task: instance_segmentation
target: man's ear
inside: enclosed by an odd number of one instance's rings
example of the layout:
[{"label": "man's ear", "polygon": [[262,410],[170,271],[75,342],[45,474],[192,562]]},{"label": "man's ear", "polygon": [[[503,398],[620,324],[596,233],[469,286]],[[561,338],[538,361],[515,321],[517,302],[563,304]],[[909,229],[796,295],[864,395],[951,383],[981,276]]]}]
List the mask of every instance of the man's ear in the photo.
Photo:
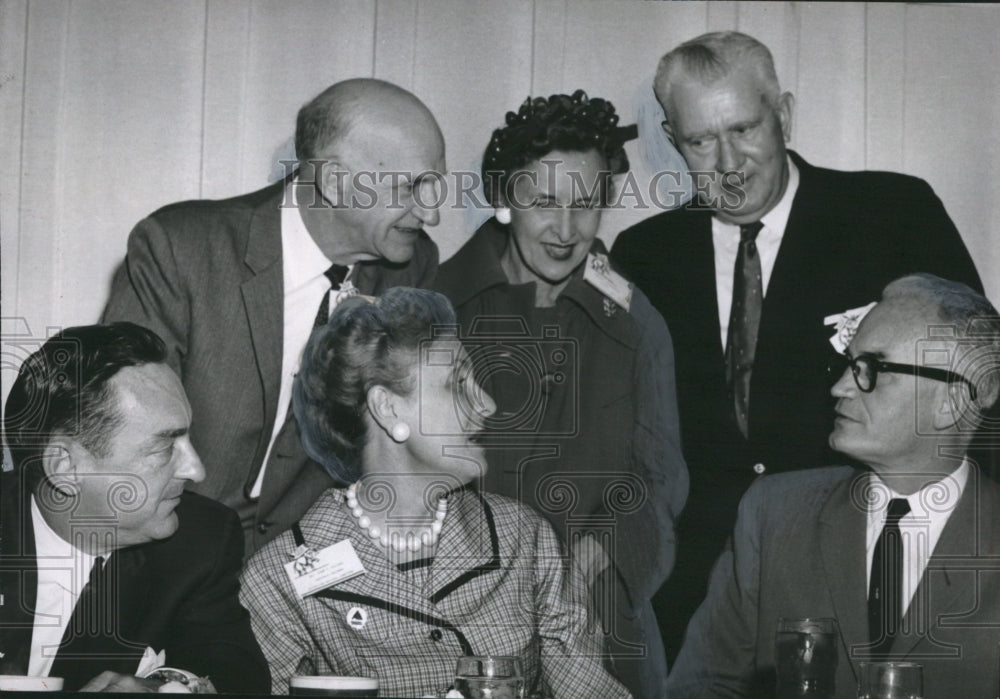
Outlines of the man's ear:
[{"label": "man's ear", "polygon": [[52,439],[42,453],[42,469],[46,481],[53,487],[70,496],[80,478],[81,467],[85,458],[89,458],[89,452],[76,440],[66,436],[57,436]]},{"label": "man's ear", "polygon": [[968,387],[963,383],[956,382],[948,384],[943,384],[935,399],[938,403],[934,416],[933,424],[935,429],[943,431],[958,426],[969,411],[975,409],[976,405],[971,399]]},{"label": "man's ear", "polygon": [[382,385],[377,385],[369,389],[366,399],[368,410],[373,420],[386,434],[391,436],[394,425],[399,421],[396,408],[397,395]]},{"label": "man's ear", "polygon": [[791,141],[794,111],[794,96],[789,92],[784,92],[777,100],[776,110],[782,130],[785,143]]},{"label": "man's ear", "polygon": [[326,201],[333,207],[342,207],[346,205],[348,193],[347,188],[350,177],[349,171],[337,159],[329,159],[322,162],[320,166],[316,168],[317,185]]},{"label": "man's ear", "polygon": [[676,140],[674,130],[668,119],[664,119],[661,123],[661,127],[666,136],[673,146],[674,145],[676,148]]}]

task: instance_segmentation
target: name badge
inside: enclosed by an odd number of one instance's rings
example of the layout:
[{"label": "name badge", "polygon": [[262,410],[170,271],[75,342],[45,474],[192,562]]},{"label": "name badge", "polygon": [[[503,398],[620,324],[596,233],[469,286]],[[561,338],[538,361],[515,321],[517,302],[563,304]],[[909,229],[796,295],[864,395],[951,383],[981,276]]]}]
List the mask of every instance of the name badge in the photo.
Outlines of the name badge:
[{"label": "name badge", "polygon": [[293,560],[285,564],[286,573],[291,583],[299,596],[304,598],[319,591],[338,584],[362,574],[365,570],[350,541],[346,539],[317,551],[301,545],[296,551]]},{"label": "name badge", "polygon": [[606,255],[590,253],[587,258],[584,274],[584,281],[588,282],[608,298],[627,311],[630,307],[632,296],[632,285],[623,277],[611,269]]}]

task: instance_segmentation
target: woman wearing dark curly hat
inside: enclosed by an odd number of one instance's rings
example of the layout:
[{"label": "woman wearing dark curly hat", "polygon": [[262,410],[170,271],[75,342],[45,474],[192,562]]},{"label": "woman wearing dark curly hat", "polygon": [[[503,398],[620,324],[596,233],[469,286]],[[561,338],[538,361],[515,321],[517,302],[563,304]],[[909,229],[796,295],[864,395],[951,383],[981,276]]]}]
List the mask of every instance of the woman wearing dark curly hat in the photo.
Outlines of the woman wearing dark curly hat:
[{"label": "woman wearing dark curly hat", "polygon": [[[530,508],[504,497],[466,488],[482,471],[483,449],[477,438],[495,405],[476,383],[455,334],[455,314],[443,294],[396,286],[377,299],[355,297],[340,303],[327,324],[311,334],[293,390],[293,403],[305,451],[345,487],[328,489],[295,526],[258,551],[243,571],[241,598],[271,669],[273,693],[286,693],[292,675],[330,674],[377,677],[382,697],[444,696],[455,676],[457,658],[466,655],[517,656],[523,661],[525,696],[573,699],[580,697],[624,698],[629,694],[600,664],[601,642],[589,628],[582,575],[565,563],[560,542],[549,524]],[[304,586],[326,563],[328,573],[314,586]]]},{"label": "woman wearing dark curly hat", "polygon": [[622,141],[627,137],[610,102],[577,93],[525,100],[517,113],[507,112],[505,126],[495,131],[483,157],[484,187],[496,212],[441,269],[435,286],[453,300],[476,376],[497,403],[497,412],[488,421],[489,443],[483,489],[517,498],[541,511],[568,542],[572,557],[585,574],[607,635],[610,668],[637,697],[665,696],[666,663],[650,599],[667,577],[674,561],[674,523],[687,497],[688,475],[681,451],[675,391],[672,343],[666,325],[644,295],[615,272],[597,235],[602,209],[610,198],[613,176],[629,168]]}]

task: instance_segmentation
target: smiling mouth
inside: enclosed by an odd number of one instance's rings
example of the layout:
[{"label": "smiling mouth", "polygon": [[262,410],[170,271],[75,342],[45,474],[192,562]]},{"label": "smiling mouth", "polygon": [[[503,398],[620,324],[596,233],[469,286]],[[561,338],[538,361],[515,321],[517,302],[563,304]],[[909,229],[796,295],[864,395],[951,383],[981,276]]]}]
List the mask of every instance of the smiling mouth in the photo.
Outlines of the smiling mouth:
[{"label": "smiling mouth", "polygon": [[543,243],[542,246],[550,257],[558,261],[564,261],[571,258],[575,248],[575,244],[562,245],[562,244]]},{"label": "smiling mouth", "polygon": [[423,228],[403,227],[397,226],[393,228],[400,233],[405,235],[414,236],[418,236],[422,232]]}]

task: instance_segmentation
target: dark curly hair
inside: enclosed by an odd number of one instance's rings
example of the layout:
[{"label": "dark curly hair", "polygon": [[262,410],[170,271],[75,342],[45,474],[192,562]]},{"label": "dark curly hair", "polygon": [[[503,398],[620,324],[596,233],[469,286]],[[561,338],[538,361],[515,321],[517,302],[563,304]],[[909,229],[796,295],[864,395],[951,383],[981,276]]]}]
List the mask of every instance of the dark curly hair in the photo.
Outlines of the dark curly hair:
[{"label": "dark curly hair", "polygon": [[516,112],[507,112],[505,126],[494,131],[482,159],[482,177],[487,200],[495,207],[503,194],[508,201],[513,198],[507,190],[510,175],[519,169],[542,158],[553,151],[583,152],[594,149],[604,157],[606,164],[604,189],[607,194],[607,179],[612,175],[627,172],[629,165],[623,144],[635,136],[635,126],[618,128],[619,118],[610,102],[600,98],[590,99],[583,90],[577,90],[572,95],[556,94],[549,97],[528,97]]},{"label": "dark curly hair", "polygon": [[360,453],[367,439],[366,404],[368,391],[379,384],[400,395],[409,395],[415,388],[418,343],[432,338],[434,326],[456,326],[455,312],[446,297],[436,292],[395,286],[376,299],[360,296],[347,299],[336,308],[326,325],[314,330],[304,351],[299,372],[293,384],[293,405],[305,452],[341,484],[352,483],[361,477]]}]

